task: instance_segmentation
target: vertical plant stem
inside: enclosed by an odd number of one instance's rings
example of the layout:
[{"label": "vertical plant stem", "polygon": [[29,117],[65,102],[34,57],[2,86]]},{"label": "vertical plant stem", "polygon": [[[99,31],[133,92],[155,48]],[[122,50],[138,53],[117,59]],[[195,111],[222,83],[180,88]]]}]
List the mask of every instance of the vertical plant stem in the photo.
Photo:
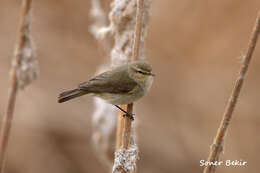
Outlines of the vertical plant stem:
[{"label": "vertical plant stem", "polygon": [[[136,21],[136,25],[134,41],[133,48],[132,58],[131,61],[134,61],[138,59],[141,36],[142,28],[143,9],[143,0],[137,0],[137,4]],[[130,141],[130,140],[126,139],[131,137],[129,135],[125,135],[125,133],[131,133],[131,124],[131,120],[127,116],[123,117],[122,118],[122,113],[120,110],[118,119],[117,142],[116,149],[118,149],[122,146],[123,142],[123,136],[126,136],[125,137],[125,142]],[[131,114],[132,114],[133,108],[133,103],[127,105],[127,112]],[[124,148],[127,149],[128,145],[129,144],[123,144]],[[121,105],[121,106],[124,110],[126,106],[125,105]],[[128,127],[124,126],[127,125]]]},{"label": "vertical plant stem", "polygon": [[[122,117],[122,113],[120,110],[118,120],[117,141],[117,149],[119,149],[122,145],[123,144],[124,149],[128,149],[127,148],[129,144],[124,143],[121,141],[128,142],[130,141],[131,126],[131,119],[126,116],[124,117]],[[139,51],[141,36],[142,28],[143,8],[143,0],[137,0],[138,4],[137,2],[136,22],[135,35],[134,39],[133,50],[131,61],[134,61],[138,59]],[[127,105],[127,112],[131,114],[132,114],[133,108],[133,103]],[[121,106],[124,110],[126,106],[125,105],[121,105]],[[122,137],[125,136],[125,138]]]},{"label": "vertical plant stem", "polygon": [[[132,120],[126,116],[123,117],[122,114],[123,115],[121,111],[120,111],[118,116],[117,133],[117,140],[116,149],[120,149],[121,146],[124,149],[128,149],[130,143],[131,133],[131,128]],[[141,38],[142,28],[143,22],[142,24],[143,14],[143,0],[137,0],[137,7],[136,18],[135,35],[133,45],[133,51],[131,61],[133,61],[138,60],[139,56],[139,51]],[[122,105],[120,106],[124,109],[127,108],[127,112],[130,114],[134,113],[133,112],[133,103],[127,105]],[[123,170],[122,170],[122,173],[126,172]]]},{"label": "vertical plant stem", "polygon": [[[117,125],[117,137],[116,146],[116,150],[121,149],[119,148],[123,145],[122,144],[123,139],[122,141],[123,134],[124,124],[124,118],[123,120],[124,116],[123,118],[124,113],[121,111],[119,111],[117,122],[118,122]],[[127,106],[125,105],[121,105],[121,108],[125,110],[126,110]]]},{"label": "vertical plant stem", "polygon": [[[131,126],[132,120],[129,118],[125,116],[124,121],[124,125],[123,138],[122,145],[124,149],[128,149],[130,143],[131,131]],[[133,111],[133,103],[129,104],[127,106],[127,112],[132,113]]]},{"label": "vertical plant stem", "polygon": [[136,20],[135,37],[134,36],[133,50],[132,61],[138,60],[139,56],[139,52],[141,37],[143,21],[143,6],[144,0],[137,0],[137,5]]},{"label": "vertical plant stem", "polygon": [[12,64],[11,70],[11,74],[10,79],[11,77],[11,82],[9,90],[8,100],[6,112],[3,117],[3,119],[1,123],[0,140],[0,169],[1,173],[5,172],[4,171],[4,164],[5,156],[8,144],[8,140],[10,135],[11,125],[13,117],[13,113],[14,111],[16,98],[18,90],[18,84],[17,69],[20,67],[21,63],[22,49],[24,46],[26,39],[25,35],[26,23],[26,17],[27,17],[31,7],[31,0],[23,0],[22,5],[22,10],[21,14],[20,21],[18,36],[14,54],[13,61],[16,65]]},{"label": "vertical plant stem", "polygon": [[[234,87],[226,107],[223,116],[223,118],[218,129],[217,134],[212,145],[212,146],[208,159],[209,162],[213,162],[218,160],[219,156],[223,149],[223,141],[227,131],[228,126],[230,123],[232,116],[232,114],[234,110],[241,90],[245,77],[246,74],[248,70],[249,64],[257,42],[260,30],[260,11],[256,20],[255,26],[254,26],[251,38],[249,41],[249,45],[244,59],[242,65],[240,69],[239,75],[237,79]],[[215,172],[215,166],[211,165],[207,165],[204,169],[203,173],[211,173]]]}]

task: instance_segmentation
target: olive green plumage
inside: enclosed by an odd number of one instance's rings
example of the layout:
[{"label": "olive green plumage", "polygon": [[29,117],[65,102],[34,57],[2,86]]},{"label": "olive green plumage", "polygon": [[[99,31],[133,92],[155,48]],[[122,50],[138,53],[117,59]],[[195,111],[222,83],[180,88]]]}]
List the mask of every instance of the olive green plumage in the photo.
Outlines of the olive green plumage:
[{"label": "olive green plumage", "polygon": [[86,82],[82,83],[75,89],[63,92],[59,95],[58,102],[61,103],[80,96],[88,94],[96,96],[105,100],[111,104],[117,105],[124,104],[128,104],[133,102],[137,100],[146,94],[149,90],[152,84],[154,74],[151,72],[152,70],[151,66],[147,63],[143,61],[134,61],[105,72],[98,75]]}]

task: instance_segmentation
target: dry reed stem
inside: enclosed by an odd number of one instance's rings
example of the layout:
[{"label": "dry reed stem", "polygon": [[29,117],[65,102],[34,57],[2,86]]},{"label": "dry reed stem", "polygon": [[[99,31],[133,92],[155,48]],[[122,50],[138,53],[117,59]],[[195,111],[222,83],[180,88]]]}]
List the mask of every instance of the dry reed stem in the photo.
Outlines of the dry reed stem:
[{"label": "dry reed stem", "polygon": [[13,113],[14,111],[16,98],[18,90],[18,76],[17,72],[19,67],[21,66],[22,60],[22,50],[26,42],[26,34],[25,36],[26,26],[27,22],[26,22],[31,6],[31,0],[23,0],[22,5],[22,11],[21,15],[18,35],[17,42],[13,59],[14,59],[17,64],[15,65],[17,66],[12,66],[11,73],[11,84],[9,92],[7,107],[6,113],[3,117],[0,135],[0,169],[1,173],[5,172],[4,171],[4,164],[6,151],[10,134],[11,125],[13,117]]},{"label": "dry reed stem", "polygon": [[[136,20],[136,25],[134,41],[133,48],[133,52],[131,61],[134,61],[138,59],[140,42],[141,38],[142,27],[143,9],[143,0],[136,0],[138,1],[137,5]],[[124,130],[120,130],[124,134],[117,136],[121,138],[117,139],[122,142],[124,149],[127,149],[128,145],[129,145],[131,129],[131,120],[129,117],[125,116],[124,118],[119,118],[120,121],[124,121],[124,123],[120,122],[118,122],[118,125]],[[133,112],[133,103],[127,105],[127,112],[130,114],[134,113]],[[119,116],[122,116],[120,110]],[[120,124],[124,124],[123,126]]]},{"label": "dry reed stem", "polygon": [[[136,0],[138,1],[137,5],[136,20],[135,37],[134,36],[133,50],[132,61],[138,60],[139,56],[139,51],[141,38],[143,17],[143,6],[144,2],[143,1],[145,0]],[[129,109],[131,109],[130,107]]]},{"label": "dry reed stem", "polygon": [[[241,67],[240,70],[239,75],[237,79],[234,87],[228,102],[225,109],[223,116],[223,118],[218,129],[217,134],[212,145],[208,160],[210,162],[218,161],[219,160],[219,156],[223,149],[223,144],[224,138],[226,134],[228,126],[231,120],[233,111],[234,111],[239,95],[244,81],[246,73],[247,73],[250,61],[256,45],[260,30],[260,13],[259,11],[253,30],[251,38],[249,41],[249,43],[247,51]],[[215,172],[215,166],[211,165],[207,165],[204,169],[203,173],[211,173]]]},{"label": "dry reed stem", "polygon": [[[124,122],[123,132],[122,147],[124,149],[128,149],[130,143],[131,133],[131,125],[132,121],[129,117],[125,116],[124,118],[123,116]],[[127,111],[128,113],[132,113],[133,111],[133,103],[129,104],[127,106]]]},{"label": "dry reed stem", "polygon": [[[117,122],[117,131],[116,150],[120,149],[120,148],[122,145],[123,139],[122,141],[123,134],[124,124],[125,124],[123,115],[125,114],[121,111],[119,111]],[[121,108],[125,110],[127,109],[127,105],[121,105]]]},{"label": "dry reed stem", "polygon": [[[126,150],[128,149],[130,142],[131,134],[131,130],[132,120],[128,117],[126,116],[122,117],[122,113],[119,113],[118,124],[117,149],[119,149],[121,147]],[[133,47],[132,59],[130,60],[133,61],[138,60],[139,56],[139,52],[141,37],[142,29],[143,9],[143,0],[137,0],[137,4],[136,19],[135,33]],[[127,105],[127,112],[130,114],[134,113],[133,112],[133,103]],[[122,168],[122,173],[126,172],[123,169]],[[125,105],[122,105],[122,107],[125,107]]]}]

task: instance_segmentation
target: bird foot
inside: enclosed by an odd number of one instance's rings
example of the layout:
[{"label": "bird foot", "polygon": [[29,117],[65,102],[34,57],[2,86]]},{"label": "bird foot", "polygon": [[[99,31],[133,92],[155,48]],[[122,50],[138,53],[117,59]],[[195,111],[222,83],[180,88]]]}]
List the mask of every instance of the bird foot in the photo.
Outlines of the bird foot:
[{"label": "bird foot", "polygon": [[133,122],[134,118],[133,114],[134,116],[134,114],[129,113],[123,109],[119,106],[117,105],[113,105],[115,106],[120,110],[126,114],[123,114],[123,117],[127,117],[130,118]]},{"label": "bird foot", "polygon": [[126,113],[122,115],[124,116],[122,117],[127,117],[131,119],[133,122],[134,118],[134,114]]}]

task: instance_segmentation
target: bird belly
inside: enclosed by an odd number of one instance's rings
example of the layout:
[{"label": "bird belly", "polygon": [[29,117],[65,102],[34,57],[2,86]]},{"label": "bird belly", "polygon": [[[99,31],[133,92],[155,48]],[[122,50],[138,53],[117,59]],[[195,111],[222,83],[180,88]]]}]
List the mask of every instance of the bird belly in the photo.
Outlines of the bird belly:
[{"label": "bird belly", "polygon": [[140,87],[136,88],[132,91],[128,93],[120,94],[109,93],[105,93],[95,94],[95,96],[96,96],[103,99],[109,103],[115,105],[119,105],[132,103],[140,98],[144,95],[144,91],[140,88],[138,88]]}]

